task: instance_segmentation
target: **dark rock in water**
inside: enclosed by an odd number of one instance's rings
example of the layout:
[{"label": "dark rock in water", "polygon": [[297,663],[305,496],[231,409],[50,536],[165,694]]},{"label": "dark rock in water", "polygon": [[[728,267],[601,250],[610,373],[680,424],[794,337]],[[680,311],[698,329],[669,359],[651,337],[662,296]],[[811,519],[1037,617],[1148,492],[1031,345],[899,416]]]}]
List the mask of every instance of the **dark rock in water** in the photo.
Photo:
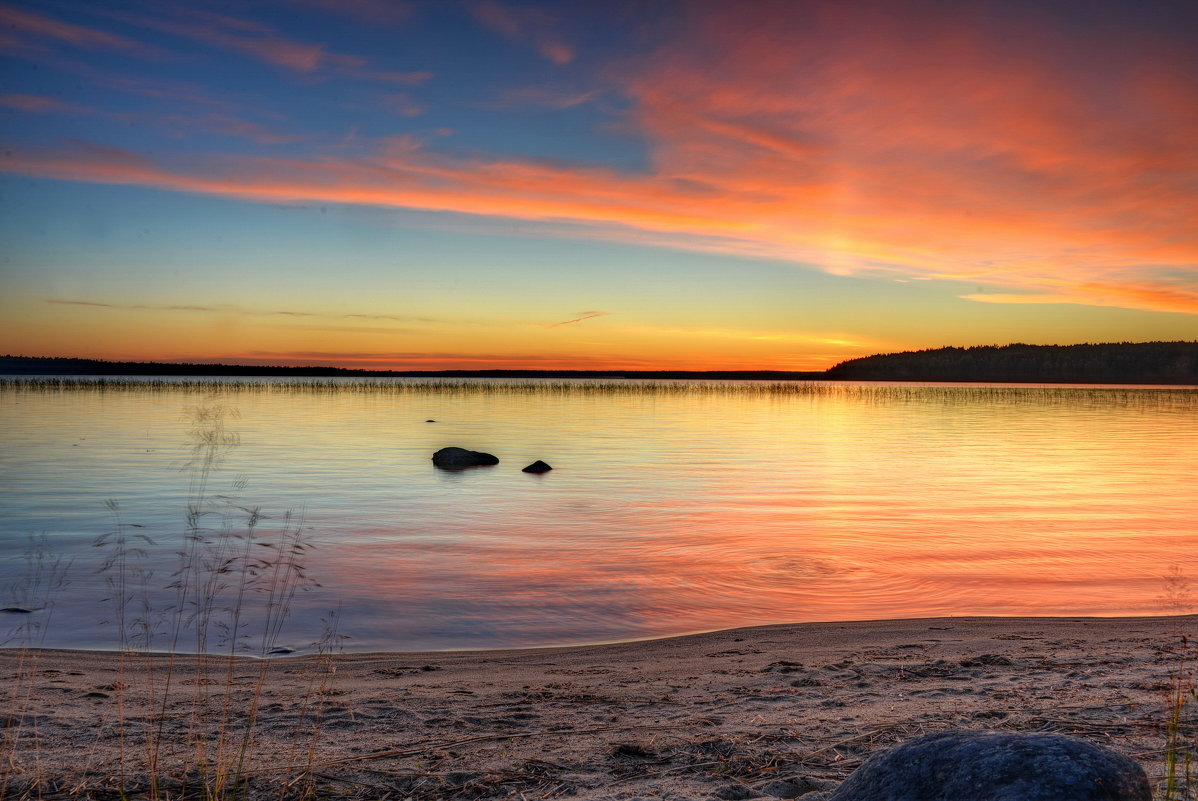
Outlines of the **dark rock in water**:
[{"label": "dark rock in water", "polygon": [[542,473],[547,472],[553,469],[550,465],[540,460],[538,460],[533,463],[523,468],[521,472],[532,473]]},{"label": "dark rock in water", "polygon": [[499,460],[492,454],[464,449],[457,447],[449,447],[438,450],[431,458],[436,467],[449,470],[457,470],[477,466],[485,466],[498,464]]},{"label": "dark rock in water", "polygon": [[16,607],[5,607],[7,608],[0,609],[0,613],[19,614],[31,614],[32,610],[24,608]]},{"label": "dark rock in water", "polygon": [[281,655],[290,654],[295,652],[295,648],[285,647],[277,647],[267,651],[268,655]]},{"label": "dark rock in water", "polygon": [[434,423],[437,422],[433,419],[428,419],[424,422],[429,423]]},{"label": "dark rock in water", "polygon": [[1085,741],[1060,735],[958,730],[922,736],[869,758],[829,797],[828,801],[1115,801],[1151,801],[1151,790],[1142,768],[1126,755]]}]

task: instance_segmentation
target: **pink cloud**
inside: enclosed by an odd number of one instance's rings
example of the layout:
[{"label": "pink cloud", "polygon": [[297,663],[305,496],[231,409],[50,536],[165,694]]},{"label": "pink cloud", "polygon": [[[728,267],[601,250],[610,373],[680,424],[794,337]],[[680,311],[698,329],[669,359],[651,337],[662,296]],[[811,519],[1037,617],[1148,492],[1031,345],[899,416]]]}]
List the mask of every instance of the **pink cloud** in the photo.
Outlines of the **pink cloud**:
[{"label": "pink cloud", "polygon": [[151,57],[157,54],[154,49],[132,40],[105,32],[65,22],[24,10],[0,4],[0,27],[16,35],[16,39],[4,42],[10,47],[19,47],[23,39],[30,37],[46,39],[90,50],[115,50],[142,57]]},{"label": "pink cloud", "polygon": [[271,27],[251,20],[215,13],[192,7],[182,7],[177,18],[108,12],[108,16],[126,23],[143,27],[195,41],[210,47],[235,52],[283,69],[304,74],[313,74],[327,70],[366,80],[375,80],[409,86],[424,83],[433,76],[427,71],[398,72],[373,69],[364,57],[330,51],[323,43],[303,42],[286,37]]},{"label": "pink cloud", "polygon": [[178,100],[199,105],[212,106],[224,105],[224,102],[211,97],[204,89],[192,83],[170,82],[150,78],[108,74],[97,71],[94,67],[87,67],[86,72],[89,81],[97,86],[112,90],[167,100]]},{"label": "pink cloud", "polygon": [[192,39],[212,47],[234,51],[279,67],[305,73],[313,72],[334,56],[326,53],[324,44],[303,43],[283,37],[269,27],[255,22],[190,8],[186,19],[172,20],[164,18],[124,17],[127,21],[177,36]]},{"label": "pink cloud", "polygon": [[575,57],[574,51],[556,32],[558,20],[542,8],[526,7],[507,5],[496,0],[477,0],[469,6],[474,18],[493,31],[512,41],[530,43],[541,56],[559,65],[570,63]]},{"label": "pink cloud", "polygon": [[[226,113],[210,113],[199,115],[179,114],[153,115],[137,113],[126,114],[105,112],[64,102],[55,98],[21,94],[0,95],[0,107],[28,113],[54,113],[74,115],[87,115],[118,120],[129,123],[147,123],[164,127],[177,137],[189,136],[196,132],[214,133],[242,138],[262,144],[284,144],[305,140],[305,136],[284,133],[273,130],[259,123],[242,119]],[[130,158],[133,154],[122,152],[122,158]],[[84,149],[91,148],[94,152],[94,146],[83,145]],[[109,154],[117,151],[107,150]]]},{"label": "pink cloud", "polygon": [[89,112],[86,108],[50,97],[22,94],[6,94],[0,96],[0,107],[31,113],[48,113],[81,114]]},{"label": "pink cloud", "polygon": [[385,107],[396,113],[406,117],[414,117],[422,115],[427,111],[427,107],[417,101],[410,95],[406,93],[395,93],[386,97],[383,102]]},{"label": "pink cloud", "polygon": [[435,76],[431,71],[421,71],[401,72],[377,71],[359,68],[348,68],[347,73],[354,77],[370,80],[391,83],[402,86],[418,86],[426,83]]},{"label": "pink cloud", "polygon": [[187,136],[196,131],[232,136],[267,145],[287,144],[306,140],[306,136],[280,132],[256,122],[242,119],[228,114],[211,113],[196,116],[186,115],[169,115],[152,119],[152,121],[172,129],[180,136]]},{"label": "pink cloud", "polygon": [[595,100],[602,92],[598,88],[587,91],[556,91],[537,86],[527,86],[503,92],[499,100],[481,104],[488,108],[503,109],[537,106],[559,109],[573,108]]},{"label": "pink cloud", "polygon": [[287,4],[312,7],[339,16],[344,16],[375,25],[400,25],[410,21],[414,10],[412,4],[401,0],[287,0]]},{"label": "pink cloud", "polygon": [[554,323],[547,326],[551,328],[574,324],[587,320],[605,316],[610,316],[613,312],[597,311],[583,311],[575,313],[575,318]]},{"label": "pink cloud", "polygon": [[[668,44],[612,72],[634,102],[627,121],[650,143],[649,167],[640,172],[496,157],[478,158],[437,154],[410,137],[380,142],[372,154],[353,158],[322,153],[295,159],[223,158],[180,166],[116,158],[83,146],[55,151],[14,150],[0,161],[0,170],[75,180],[136,184],[271,203],[321,202],[425,210],[528,221],[559,236],[592,237],[790,261],[834,272],[964,282],[986,287],[966,298],[986,302],[1069,302],[1198,314],[1198,149],[1198,105],[1192,84],[1198,62],[1182,36],[1130,34],[1124,24],[1098,17],[1084,35],[1063,28],[1038,6],[997,13],[997,6],[929,4],[910,0],[895,14],[893,2],[808,2],[797,16],[789,3],[737,5],[694,0]],[[525,37],[520,18],[504,6],[482,4],[495,10],[494,29]]]}]

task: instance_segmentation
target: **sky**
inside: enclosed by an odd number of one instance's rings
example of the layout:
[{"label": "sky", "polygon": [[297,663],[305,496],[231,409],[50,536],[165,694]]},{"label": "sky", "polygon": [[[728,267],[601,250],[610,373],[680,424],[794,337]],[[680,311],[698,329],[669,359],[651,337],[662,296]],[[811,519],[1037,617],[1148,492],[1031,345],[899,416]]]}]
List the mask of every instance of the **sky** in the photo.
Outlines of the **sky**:
[{"label": "sky", "polygon": [[1198,339],[1198,5],[1184,0],[879,0],[515,2],[504,0],[153,0],[121,2],[0,2],[0,354],[398,369],[505,368],[559,369],[820,370],[856,355],[945,346]]}]

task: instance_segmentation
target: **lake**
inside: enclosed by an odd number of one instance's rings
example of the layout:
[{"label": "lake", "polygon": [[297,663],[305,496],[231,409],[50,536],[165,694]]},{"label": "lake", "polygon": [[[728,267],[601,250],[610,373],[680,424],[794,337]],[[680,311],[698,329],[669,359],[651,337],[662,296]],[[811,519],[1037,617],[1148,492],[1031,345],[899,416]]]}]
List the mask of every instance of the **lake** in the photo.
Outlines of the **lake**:
[{"label": "lake", "polygon": [[[1161,601],[1170,570],[1198,577],[1198,389],[1172,387],[587,381],[166,379],[97,387],[50,383],[1,382],[0,605],[32,609],[0,616],[9,643],[105,649],[138,644],[195,651],[194,617],[210,622],[209,646],[220,648],[232,626],[250,649],[279,646],[310,651],[334,614],[346,648],[361,650],[468,649],[606,642],[769,623],[962,615],[1136,615],[1174,611]],[[307,585],[290,597],[261,575],[239,596],[249,558],[280,564],[296,536]],[[497,466],[448,473],[431,466],[431,453],[447,445],[483,450],[500,457]],[[520,472],[538,458],[555,468],[542,476]],[[266,641],[257,634],[267,607],[276,615]],[[232,623],[224,607],[244,609]]]}]

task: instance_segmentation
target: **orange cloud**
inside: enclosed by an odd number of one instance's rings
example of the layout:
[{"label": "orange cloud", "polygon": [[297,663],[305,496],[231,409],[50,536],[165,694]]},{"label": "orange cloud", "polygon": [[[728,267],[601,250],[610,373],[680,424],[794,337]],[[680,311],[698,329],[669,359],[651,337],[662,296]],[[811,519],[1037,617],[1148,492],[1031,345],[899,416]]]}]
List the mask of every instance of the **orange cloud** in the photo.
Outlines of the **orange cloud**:
[{"label": "orange cloud", "polygon": [[[453,212],[531,221],[562,236],[593,237],[791,261],[843,274],[861,273],[981,284],[985,291],[962,297],[985,302],[1065,302],[1195,314],[1198,291],[1198,101],[1192,80],[1198,69],[1184,26],[1130,35],[1123,21],[1097,12],[1083,31],[1072,28],[1049,8],[906,2],[896,14],[894,2],[807,2],[800,16],[791,3],[737,5],[694,1],[668,44],[614,74],[634,102],[629,120],[650,143],[650,166],[645,172],[499,158],[473,158],[433,153],[413,138],[388,140],[372,154],[354,158],[324,153],[293,159],[218,158],[172,166],[81,146],[59,150],[8,150],[0,170],[55,178],[140,185],[271,203],[324,202]],[[527,18],[491,1],[473,7],[494,29],[512,38],[530,36]]]},{"label": "orange cloud", "polygon": [[1064,288],[1060,291],[1035,294],[997,293],[981,293],[961,295],[966,299],[990,303],[1044,304],[1071,304],[1142,308],[1171,312],[1198,314],[1198,291],[1147,285],[1123,284],[1078,283]]},{"label": "orange cloud", "polygon": [[318,162],[294,160],[238,157],[216,160],[193,172],[164,169],[133,153],[79,142],[73,150],[7,150],[0,160],[0,170],[90,182],[138,185],[266,202],[317,201],[419,209],[533,219],[567,219],[590,223],[628,225],[659,231],[729,233],[753,227],[748,223],[721,219],[717,212],[659,187],[651,180],[635,181],[603,169],[567,170],[520,162],[457,161],[430,156],[420,151],[396,152],[374,161],[354,161],[327,157]]},{"label": "orange cloud", "polygon": [[347,367],[364,369],[431,370],[503,369],[508,370],[622,370],[689,369],[745,369],[735,362],[715,366],[663,363],[663,359],[655,359],[575,353],[548,354],[544,353],[484,354],[468,352],[392,352],[286,351],[250,351],[203,357],[181,356],[171,360],[178,362]]}]

